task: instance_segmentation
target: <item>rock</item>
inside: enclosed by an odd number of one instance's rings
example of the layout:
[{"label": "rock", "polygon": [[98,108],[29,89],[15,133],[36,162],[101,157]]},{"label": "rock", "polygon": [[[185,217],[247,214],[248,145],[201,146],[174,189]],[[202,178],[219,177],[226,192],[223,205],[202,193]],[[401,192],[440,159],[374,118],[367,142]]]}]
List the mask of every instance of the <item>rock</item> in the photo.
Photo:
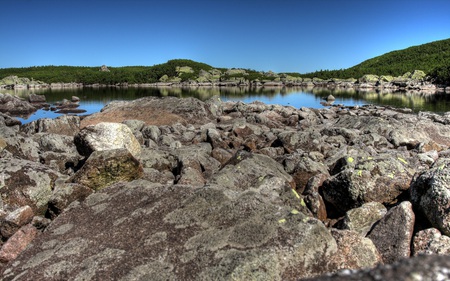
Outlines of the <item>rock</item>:
[{"label": "rock", "polygon": [[241,190],[249,188],[257,188],[264,185],[269,180],[272,178],[279,178],[282,184],[288,186],[295,187],[292,177],[284,171],[283,166],[267,156],[258,154],[254,154],[243,151],[238,151],[226,165],[211,178],[211,184],[216,184],[232,190]]},{"label": "rock", "polygon": [[176,184],[187,184],[197,186],[203,186],[211,176],[219,171],[220,167],[220,162],[210,156],[212,149],[211,145],[207,143],[203,143],[201,144],[188,146],[176,149],[174,152],[178,159],[178,167],[180,176]]},{"label": "rock", "polygon": [[132,101],[115,101],[110,103],[98,113],[93,114],[83,119],[81,126],[83,127],[105,121],[112,122],[120,122],[133,119],[145,121],[147,125],[169,125],[177,123],[188,124],[204,124],[216,119],[210,111],[208,105],[198,99],[190,98],[185,98],[181,99],[173,97],[165,97],[163,100],[158,97],[146,97]]},{"label": "rock", "polygon": [[28,225],[23,226],[11,237],[8,240],[0,249],[0,263],[6,263],[15,260],[20,253],[28,246],[39,233],[37,229],[30,224],[26,224]]},{"label": "rock", "polygon": [[397,206],[390,209],[384,217],[375,225],[367,236],[368,238],[372,240],[383,258],[384,263],[388,264],[403,258],[409,257],[411,252],[410,248],[413,232],[415,220],[415,216],[410,202],[404,201]]},{"label": "rock", "polygon": [[42,118],[31,122],[26,124],[21,127],[21,131],[29,135],[37,133],[51,133],[70,136],[74,136],[79,132],[80,128],[80,117],[76,116],[70,116],[64,115],[58,117],[54,119],[46,118]]},{"label": "rock", "polygon": [[355,271],[344,270],[333,275],[324,275],[316,278],[304,279],[306,281],[362,281],[383,280],[450,280],[450,260],[448,256],[428,255],[422,255],[420,256],[408,259],[401,259],[393,264],[385,265],[380,265],[374,268]]},{"label": "rock", "polygon": [[80,184],[72,183],[67,183],[57,182],[55,189],[53,192],[48,204],[47,217],[54,218],[60,214],[69,204],[75,201],[82,201],[94,191],[86,186]]},{"label": "rock", "polygon": [[[130,183],[120,183],[89,196],[82,202],[73,204],[54,220],[44,233],[36,238],[33,242],[3,273],[3,281],[11,280],[17,276],[30,280],[63,278],[68,279],[120,279],[129,280],[159,276],[164,279],[183,280],[225,280],[233,278],[241,280],[257,279],[266,280],[290,280],[315,275],[329,270],[331,256],[337,251],[336,242],[322,223],[295,212],[281,203],[271,203],[264,195],[251,192],[238,192],[233,198],[228,197],[226,189],[213,187],[196,189],[188,186],[165,186],[143,181],[135,181]],[[294,196],[288,190],[287,195]]]},{"label": "rock", "polygon": [[13,210],[26,205],[30,206],[36,215],[45,214],[48,202],[52,194],[52,188],[54,187],[56,179],[62,176],[62,175],[42,164],[26,160],[14,159],[8,159],[0,158],[0,193],[3,199],[4,208],[8,210]]},{"label": "rock", "polygon": [[0,112],[2,113],[6,113],[15,116],[27,116],[33,113],[38,109],[35,107],[27,101],[24,100],[18,97],[8,94],[4,94],[0,93]]},{"label": "rock", "polygon": [[103,122],[93,126],[89,126],[84,128],[75,136],[74,140],[80,155],[87,156],[96,151],[103,151],[126,148],[134,157],[139,157],[141,151],[141,147],[139,143],[128,126],[118,123],[113,123]]},{"label": "rock", "polygon": [[23,206],[11,212],[1,221],[0,228],[0,233],[3,239],[11,237],[18,229],[31,221],[34,215],[32,208],[28,206]]},{"label": "rock", "polygon": [[387,153],[374,156],[361,156],[357,157],[351,156],[341,159],[335,169],[341,167],[339,172],[324,182],[323,189],[324,199],[331,204],[338,210],[344,213],[351,209],[359,207],[365,203],[372,202],[377,202],[387,204],[393,204],[399,195],[409,189],[411,179],[414,173],[413,169],[409,167],[409,162],[400,155]]},{"label": "rock", "polygon": [[300,193],[302,193],[311,177],[320,174],[329,175],[327,166],[320,162],[315,161],[306,155],[296,153],[292,153],[287,156],[283,162],[285,169],[293,178],[295,182],[297,191]]},{"label": "rock", "polygon": [[415,256],[425,254],[429,254],[427,255],[433,254],[446,255],[450,254],[450,237],[443,235],[441,235],[440,231],[434,228],[430,228],[428,229],[422,230],[416,233],[413,240],[412,254]]},{"label": "rock", "polygon": [[46,98],[45,95],[43,95],[31,94],[30,96],[29,94],[28,101],[31,103],[44,103],[46,102]]},{"label": "rock", "polygon": [[102,65],[100,69],[101,72],[110,72],[110,71],[106,65]]},{"label": "rock", "polygon": [[365,75],[359,79],[359,83],[377,83],[379,80],[379,76],[370,74],[367,74]]},{"label": "rock", "polygon": [[376,202],[370,202],[364,204],[360,207],[347,211],[341,225],[341,229],[347,229],[355,231],[364,237],[368,234],[374,224],[385,216],[387,212],[386,207],[380,203]]},{"label": "rock", "polygon": [[373,243],[370,239],[362,237],[360,234],[350,230],[342,230],[332,229],[331,232],[336,241],[338,247],[338,251],[332,258],[332,262],[336,264],[336,270],[347,269],[351,269],[370,268],[383,263],[381,256]]},{"label": "rock", "polygon": [[3,139],[6,144],[6,147],[4,147],[4,151],[11,153],[12,157],[19,158],[36,162],[39,161],[40,154],[39,144],[31,138],[27,138],[22,136],[17,136],[15,137],[11,137]]},{"label": "rock", "polygon": [[427,171],[420,173],[412,182],[410,191],[411,201],[415,208],[422,212],[435,228],[439,229],[444,235],[450,235],[450,215],[449,211],[450,201],[450,182],[449,178],[450,174],[450,158],[441,158]]},{"label": "rock", "polygon": [[76,96],[72,96],[71,98],[71,102],[74,102],[75,103],[80,101],[80,98]]},{"label": "rock", "polygon": [[335,101],[335,97],[334,96],[330,94],[331,95],[327,96],[326,100],[329,102],[334,101]]},{"label": "rock", "polygon": [[142,166],[136,158],[126,149],[116,149],[112,150],[102,150],[94,151],[89,157],[86,162],[79,171],[76,172],[68,181],[68,182],[81,184],[94,190],[99,190],[119,181],[129,181],[140,178],[143,174],[143,170]]}]

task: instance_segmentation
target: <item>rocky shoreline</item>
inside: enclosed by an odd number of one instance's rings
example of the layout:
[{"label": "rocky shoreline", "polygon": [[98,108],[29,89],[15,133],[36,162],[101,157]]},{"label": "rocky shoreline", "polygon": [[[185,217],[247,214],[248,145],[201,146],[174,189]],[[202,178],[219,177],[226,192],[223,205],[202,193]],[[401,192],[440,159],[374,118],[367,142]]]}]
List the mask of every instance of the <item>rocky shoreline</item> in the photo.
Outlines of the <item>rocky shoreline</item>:
[{"label": "rocky shoreline", "polygon": [[450,252],[450,113],[439,115],[426,112],[412,115],[409,111],[377,106],[348,107],[336,106],[321,109],[299,108],[259,103],[223,102],[216,96],[204,102],[193,98],[148,97],[132,101],[113,101],[100,112],[87,117],[63,116],[53,119],[40,119],[24,125],[9,115],[0,114],[0,231],[2,243],[0,253],[2,280],[296,280],[306,278],[321,280],[371,280],[374,273],[395,280],[424,276],[450,278],[448,259]]},{"label": "rocky shoreline", "polygon": [[167,81],[155,83],[138,84],[120,83],[115,85],[97,84],[85,85],[81,83],[48,83],[31,80],[27,78],[20,78],[16,76],[9,76],[0,81],[0,89],[13,89],[17,90],[24,89],[75,89],[79,88],[116,87],[122,88],[131,87],[143,88],[150,87],[251,87],[256,88],[267,87],[271,88],[276,87],[293,87],[343,89],[367,90],[388,91],[414,91],[431,94],[436,93],[450,93],[450,86],[446,85],[438,85],[428,81],[426,75],[421,71],[415,71],[398,77],[370,75],[365,75],[358,79],[334,79],[324,80],[316,78],[303,78],[286,76],[272,81],[250,81],[243,78],[236,78],[225,80],[208,80],[202,79],[183,82],[175,81]]}]

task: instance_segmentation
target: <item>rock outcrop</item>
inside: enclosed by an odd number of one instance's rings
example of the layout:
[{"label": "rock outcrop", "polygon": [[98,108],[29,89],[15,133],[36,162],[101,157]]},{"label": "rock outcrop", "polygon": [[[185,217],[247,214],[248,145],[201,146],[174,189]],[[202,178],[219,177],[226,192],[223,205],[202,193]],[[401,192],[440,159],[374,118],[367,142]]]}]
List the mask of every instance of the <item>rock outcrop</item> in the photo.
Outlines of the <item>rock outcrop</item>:
[{"label": "rock outcrop", "polygon": [[216,97],[204,102],[195,99],[159,98],[145,98],[134,101],[111,103],[99,113],[83,118],[70,116],[38,120],[26,125],[15,124],[7,115],[0,115],[0,230],[2,241],[0,252],[1,280],[294,280],[314,277],[318,280],[368,280],[371,271],[383,278],[397,279],[399,272],[429,276],[448,273],[448,258],[439,258],[449,252],[448,219],[448,159],[450,155],[450,120],[448,116],[428,113],[414,114],[379,106],[348,107],[336,106],[322,109],[294,108],[260,103],[222,102]]}]

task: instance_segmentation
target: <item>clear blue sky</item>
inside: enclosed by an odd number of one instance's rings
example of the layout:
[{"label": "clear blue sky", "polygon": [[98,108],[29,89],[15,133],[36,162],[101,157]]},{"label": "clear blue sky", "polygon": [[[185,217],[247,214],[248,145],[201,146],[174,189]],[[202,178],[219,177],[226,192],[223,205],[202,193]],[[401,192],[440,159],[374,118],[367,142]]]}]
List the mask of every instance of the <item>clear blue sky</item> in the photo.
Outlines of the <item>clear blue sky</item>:
[{"label": "clear blue sky", "polygon": [[322,69],[338,69],[350,67],[372,57],[391,51],[438,40],[450,38],[450,0],[379,0],[375,1],[355,0],[202,0],[195,1],[181,0],[125,0],[0,0],[0,68],[49,65],[99,66],[104,64],[109,66],[154,65],[178,58],[190,59],[219,67],[239,67],[265,71],[306,73]]}]

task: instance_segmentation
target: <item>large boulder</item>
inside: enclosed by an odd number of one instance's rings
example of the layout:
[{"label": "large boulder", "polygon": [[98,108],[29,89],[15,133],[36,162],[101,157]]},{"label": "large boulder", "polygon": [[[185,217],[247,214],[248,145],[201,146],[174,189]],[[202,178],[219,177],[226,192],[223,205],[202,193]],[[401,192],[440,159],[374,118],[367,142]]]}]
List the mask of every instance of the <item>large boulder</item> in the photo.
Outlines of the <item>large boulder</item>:
[{"label": "large boulder", "polygon": [[31,122],[26,124],[21,127],[21,131],[29,135],[37,133],[50,133],[70,136],[74,136],[79,132],[80,128],[80,117],[71,115],[63,115],[54,119],[48,118],[42,118]]},{"label": "large boulder", "polygon": [[80,154],[84,156],[88,156],[95,151],[103,151],[126,148],[134,157],[139,157],[141,151],[141,147],[139,143],[129,127],[124,124],[116,123],[103,122],[98,124],[84,128],[74,137],[74,141]]},{"label": "large boulder", "polygon": [[338,210],[344,213],[348,210],[362,206],[364,203],[375,202],[386,204],[393,204],[399,195],[408,190],[410,185],[411,179],[414,174],[414,170],[408,160],[403,158],[403,155],[394,153],[386,153],[373,156],[362,157],[350,156],[339,160],[335,168],[338,173],[325,181],[322,188],[325,200],[330,203]]},{"label": "large boulder", "polygon": [[28,116],[33,113],[37,110],[37,108],[27,101],[16,96],[15,96],[8,94],[4,94],[0,93],[0,112],[9,114],[15,116]]},{"label": "large boulder", "polygon": [[89,187],[94,190],[98,190],[120,181],[130,181],[142,177],[143,173],[143,168],[139,161],[126,149],[117,149],[113,150],[95,151],[89,156],[86,162],[67,182],[76,183]]},{"label": "large boulder", "polygon": [[355,231],[362,236],[366,236],[369,232],[374,224],[381,219],[386,215],[387,211],[386,207],[382,204],[378,202],[370,202],[364,204],[360,207],[347,211],[343,220],[340,227],[343,229],[347,229]]},{"label": "large boulder", "polygon": [[132,119],[145,121],[147,125],[169,125],[177,123],[188,124],[205,124],[216,118],[210,109],[210,105],[195,98],[185,98],[181,99],[173,97],[166,97],[162,98],[156,97],[146,97],[132,101],[116,101],[112,102],[105,107],[101,111],[83,119],[81,126],[83,127],[96,124],[100,122],[121,122]]},{"label": "large boulder", "polygon": [[32,161],[16,159],[8,159],[0,158],[0,193],[4,204],[3,208],[11,211],[26,205],[30,206],[35,214],[45,214],[48,202],[52,194],[52,190],[55,185],[55,181],[62,176],[59,172],[51,169],[47,166]]},{"label": "large boulder", "polygon": [[[36,238],[33,242],[3,273],[3,280],[12,280],[19,275],[24,279],[82,279],[165,280],[295,280],[329,271],[332,265],[330,259],[337,250],[336,242],[322,223],[279,203],[274,203],[263,194],[250,191],[235,193],[233,197],[227,196],[227,189],[219,186],[198,188],[178,185],[167,186],[143,181],[135,181],[130,183],[120,183],[91,195],[82,202],[72,203],[68,209],[55,219],[43,234]],[[294,196],[290,191],[276,190],[280,194]]]},{"label": "large boulder", "polygon": [[412,209],[412,205],[409,201],[405,201],[389,210],[387,214],[376,224],[367,236],[374,243],[381,255],[384,263],[392,263],[402,258],[410,257],[411,251],[411,243],[413,234],[415,219],[415,215]]},{"label": "large boulder", "polygon": [[419,174],[413,182],[410,190],[411,200],[415,207],[426,216],[433,226],[441,231],[444,235],[450,235],[450,214],[449,210],[450,204],[450,158],[441,158],[429,170]]}]

